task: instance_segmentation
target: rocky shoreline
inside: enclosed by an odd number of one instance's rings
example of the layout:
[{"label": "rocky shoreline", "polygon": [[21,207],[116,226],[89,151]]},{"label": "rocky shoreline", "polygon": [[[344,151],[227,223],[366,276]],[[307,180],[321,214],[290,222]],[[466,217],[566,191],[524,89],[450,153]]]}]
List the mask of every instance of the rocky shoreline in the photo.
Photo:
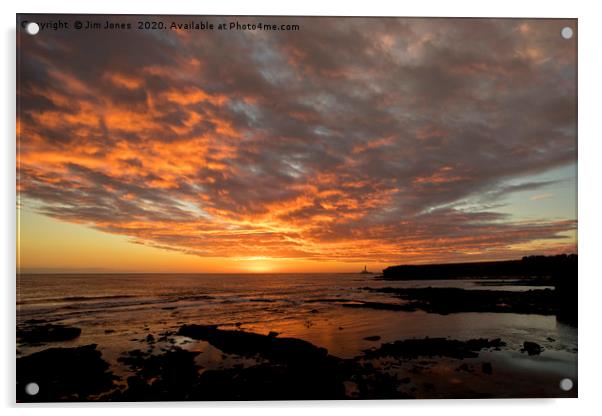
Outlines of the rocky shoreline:
[{"label": "rocky shoreline", "polygon": [[[397,288],[388,287],[384,288],[363,288],[370,291],[391,294],[404,302],[400,304],[391,304],[390,310],[398,309],[408,311],[422,310],[430,313],[445,314],[465,312],[477,312],[512,313],[553,315],[557,312],[556,291],[549,289],[538,289],[519,292],[492,290],[468,290],[456,288]],[[363,304],[364,307],[373,307],[369,304]]]},{"label": "rocky shoreline", "polygon": [[[481,339],[457,340],[445,338],[431,338],[399,340],[366,350],[362,354],[351,359],[343,359],[329,354],[327,350],[300,339],[281,337],[274,333],[266,335],[238,330],[222,329],[214,325],[185,324],[176,331],[155,335],[150,334],[144,341],[149,348],[124,351],[117,360],[129,369],[129,377],[119,377],[111,372],[97,345],[93,344],[70,348],[49,348],[17,359],[17,400],[23,402],[90,401],[242,400],[374,399],[402,399],[432,396],[437,388],[439,397],[455,397],[459,393],[447,392],[446,382],[438,387],[436,380],[426,383],[423,373],[436,372],[451,366],[456,377],[490,377],[494,370],[491,362],[478,360],[483,351],[497,352],[508,348],[502,339]],[[195,361],[201,352],[186,349],[176,343],[176,337],[205,342],[220,350],[222,355],[245,361],[221,368],[204,368]],[[36,396],[25,395],[24,385],[34,380],[41,385],[40,394]],[[541,351],[541,346],[533,342],[526,341],[523,353],[531,355]],[[461,397],[488,397],[488,392],[471,389]],[[45,324],[31,331],[41,332],[51,327]],[[380,337],[372,337],[376,342]]]},{"label": "rocky shoreline", "polygon": [[[508,397],[577,397],[577,389],[564,393],[558,393],[555,375],[547,372],[527,372],[512,363],[530,359],[529,364],[545,365],[560,354],[558,360],[571,363],[577,347],[542,335],[517,338],[507,331],[486,339],[483,332],[466,333],[463,339],[436,337],[404,337],[403,319],[419,316],[412,313],[459,316],[462,312],[551,316],[573,327],[577,326],[575,279],[555,279],[555,289],[549,288],[549,278],[540,278],[504,280],[509,284],[529,282],[529,291],[472,289],[445,287],[358,287],[342,296],[315,297],[302,301],[299,309],[304,311],[307,329],[312,326],[312,319],[327,323],[334,308],[343,316],[362,317],[380,313],[384,319],[401,319],[393,331],[361,333],[362,346],[343,358],[299,337],[281,336],[279,327],[247,327],[246,321],[211,325],[194,323],[196,318],[180,319],[168,326],[149,328],[148,321],[143,327],[126,327],[127,342],[109,351],[109,339],[124,330],[111,326],[102,328],[101,337],[81,336],[89,328],[67,325],[75,320],[29,319],[17,325],[18,356],[17,361],[17,401],[25,402],[104,401],[264,400],[459,398]],[[40,384],[40,393],[34,396],[26,395],[25,386],[32,381]],[[254,298],[250,302],[265,303],[270,314],[272,299]],[[160,308],[172,314],[178,313],[177,305]]]}]

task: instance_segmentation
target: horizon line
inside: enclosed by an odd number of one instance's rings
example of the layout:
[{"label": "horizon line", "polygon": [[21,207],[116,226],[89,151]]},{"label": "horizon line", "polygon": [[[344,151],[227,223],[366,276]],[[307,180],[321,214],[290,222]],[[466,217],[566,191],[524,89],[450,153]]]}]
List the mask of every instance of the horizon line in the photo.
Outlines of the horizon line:
[{"label": "horizon line", "polygon": [[[235,275],[240,274],[249,275],[272,274],[301,274],[305,273],[318,274],[361,274],[363,270],[357,271],[334,271],[330,272],[318,271],[312,271],[264,272],[243,271],[237,272],[210,272],[200,271],[180,272],[158,271],[122,271],[108,270],[104,271],[101,269],[90,268],[91,271],[79,271],[75,270],[59,271],[34,271],[20,272],[17,268],[15,276],[24,275],[73,275],[77,274],[96,275],[110,274],[115,275],[148,274],[165,275],[207,274],[224,275]],[[396,264],[390,265],[378,271],[367,271],[371,274],[382,274],[387,267],[410,266],[445,265],[464,264],[493,263],[499,262],[520,261],[526,257],[546,257],[567,256],[578,255],[577,251],[570,253],[563,253],[547,255],[529,255],[516,258],[493,260],[484,260],[442,263],[412,263]]]}]

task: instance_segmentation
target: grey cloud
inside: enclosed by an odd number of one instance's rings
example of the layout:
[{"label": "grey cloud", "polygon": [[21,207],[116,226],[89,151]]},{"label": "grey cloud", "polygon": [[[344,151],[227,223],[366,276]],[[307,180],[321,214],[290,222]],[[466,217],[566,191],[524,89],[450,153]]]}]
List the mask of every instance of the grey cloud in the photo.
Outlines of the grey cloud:
[{"label": "grey cloud", "polygon": [[[96,146],[99,159],[114,147],[125,143],[140,150],[139,157],[123,156],[123,172],[62,162],[71,174],[58,182],[29,166],[21,172],[24,194],[45,204],[44,212],[70,220],[144,219],[148,224],[149,243],[214,254],[229,240],[223,236],[211,247],[195,239],[153,232],[153,221],[197,221],[181,204],[185,200],[211,215],[239,220],[250,215],[268,215],[275,204],[285,204],[302,197],[310,200],[274,216],[298,226],[326,216],[335,219],[292,237],[297,241],[335,241],[364,236],[404,245],[404,238],[456,239],[449,246],[465,244],[472,235],[474,244],[495,245],[487,236],[505,234],[497,248],[540,239],[552,239],[575,228],[574,222],[524,225],[495,212],[466,213],[456,210],[442,214],[437,207],[457,203],[475,194],[483,194],[483,206],[505,194],[552,185],[555,181],[503,186],[510,180],[576,162],[576,121],[575,44],[559,39],[559,28],[574,21],[546,20],[463,19],[277,18],[245,18],[242,20],[301,24],[301,32],[261,33],[235,32],[178,35],[169,31],[158,35],[147,33],[44,33],[44,43],[20,37],[20,47],[24,57],[18,94],[25,133],[22,138],[24,152],[41,147],[67,153],[77,145]],[[186,143],[199,136],[207,139],[205,162],[194,169],[168,178],[145,160],[154,145]],[[68,120],[56,125],[42,125],[37,117],[48,110],[76,116],[86,103],[100,109],[112,108],[144,115],[144,122],[131,131],[102,116],[95,127]],[[163,98],[169,91],[195,91],[225,97],[223,102],[201,100],[184,105]],[[288,235],[267,233],[263,245],[293,246],[287,253],[309,257],[314,255],[301,244],[292,244]],[[81,91],[53,82],[52,70],[77,79],[88,91]],[[141,82],[133,89],[108,81],[107,72],[129,75]],[[70,98],[68,105],[40,92],[49,86]],[[168,189],[151,184],[163,180],[172,182]],[[157,206],[153,213],[143,206],[142,199]],[[127,234],[133,231],[107,226],[106,230]],[[236,135],[225,132],[221,123],[231,126]],[[181,156],[166,159],[177,167]],[[37,135],[44,139],[41,145],[32,139]],[[222,155],[221,146],[233,149]],[[237,236],[242,246],[246,237]]]}]

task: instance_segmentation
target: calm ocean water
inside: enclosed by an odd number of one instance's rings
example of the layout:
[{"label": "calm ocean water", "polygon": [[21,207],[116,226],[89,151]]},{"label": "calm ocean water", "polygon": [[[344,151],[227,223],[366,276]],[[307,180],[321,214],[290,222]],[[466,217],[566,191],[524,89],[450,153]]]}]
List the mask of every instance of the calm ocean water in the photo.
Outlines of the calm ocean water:
[{"label": "calm ocean water", "polygon": [[[399,339],[430,337],[446,337],[463,340],[477,337],[502,338],[515,353],[497,353],[491,360],[522,368],[526,371],[554,372],[561,376],[576,376],[577,330],[557,322],[554,316],[530,315],[507,313],[461,313],[442,315],[420,312],[402,312],[343,307],[340,303],[354,301],[400,302],[387,294],[376,293],[361,289],[367,287],[455,287],[486,290],[527,290],[535,288],[526,286],[480,286],[479,280],[379,281],[370,276],[355,274],[249,274],[245,275],[201,274],[101,274],[73,275],[20,275],[17,281],[17,325],[31,319],[41,319],[80,327],[82,331],[80,338],[52,346],[72,346],[96,343],[117,373],[122,372],[116,359],[125,351],[140,348],[140,341],[149,334],[158,335],[166,331],[175,331],[184,323],[212,324],[266,334],[274,330],[284,337],[300,338],[327,349],[331,354],[344,358],[350,358],[361,354],[362,350]],[[540,357],[529,357],[518,352],[524,340],[538,342],[546,348]],[[19,357],[49,347],[17,345]],[[199,343],[191,345],[183,343],[184,347],[209,351],[209,346]],[[368,341],[363,338],[377,335],[381,337],[378,343]],[[219,355],[205,354],[205,359],[219,361]]]}]

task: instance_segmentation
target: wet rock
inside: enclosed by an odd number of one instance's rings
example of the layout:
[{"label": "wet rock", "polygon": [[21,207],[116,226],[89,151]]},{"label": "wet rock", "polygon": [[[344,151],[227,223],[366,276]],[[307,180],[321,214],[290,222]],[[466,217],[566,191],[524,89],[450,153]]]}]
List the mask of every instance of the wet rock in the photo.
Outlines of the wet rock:
[{"label": "wet rock", "polygon": [[542,352],[543,348],[538,344],[534,342],[526,341],[523,344],[523,349],[522,347],[521,352],[527,352],[530,356],[534,355],[538,355]]},{"label": "wet rock", "polygon": [[374,336],[370,336],[363,338],[364,340],[369,341],[378,341],[382,338],[381,337],[376,335]]},{"label": "wet rock", "polygon": [[474,372],[473,367],[466,363],[464,363],[455,369],[456,372],[462,371],[470,373]]},{"label": "wet rock", "polygon": [[325,349],[317,347],[303,340],[229,330],[220,330],[215,326],[185,325],[178,330],[179,335],[208,342],[223,352],[226,359],[231,354],[247,357],[261,358],[261,363],[247,368],[240,366],[228,369],[210,370],[199,373],[199,368],[194,362],[194,353],[175,348],[158,356],[134,350],[119,360],[137,372],[135,378],[128,379],[128,388],[121,394],[117,394],[111,400],[199,400],[338,399],[346,397],[344,383],[350,362],[328,355]]},{"label": "wet rock", "polygon": [[231,368],[210,369],[200,372],[201,367],[196,364],[194,358],[197,353],[186,351],[176,347],[157,355],[135,349],[118,359],[136,373],[127,380],[127,389],[109,395],[109,400],[290,400],[313,399],[372,398],[408,398],[413,397],[402,389],[411,382],[407,376],[399,380],[397,375],[392,375],[385,369],[393,366],[375,366],[361,356],[354,359],[343,359],[329,355],[327,351],[303,340],[291,338],[278,338],[275,332],[265,335],[236,330],[221,330],[217,326],[197,325],[183,325],[176,334],[208,342],[221,351],[223,360],[230,359],[236,356],[254,358],[255,365],[236,363]]},{"label": "wet rock", "polygon": [[186,336],[194,339],[206,341],[226,353],[249,357],[260,355],[268,359],[282,361],[294,360],[298,362],[304,362],[314,360],[324,360],[329,357],[326,349],[317,347],[306,341],[294,338],[280,338],[236,330],[223,330],[211,325],[184,325],[178,330],[178,335]]},{"label": "wet rock", "polygon": [[173,335],[173,333],[169,331],[165,331],[165,332],[160,333],[158,338],[157,339],[158,342],[169,342],[170,340],[169,336]]},{"label": "wet rock", "polygon": [[173,348],[159,355],[155,355],[137,350],[130,351],[118,359],[136,373],[127,379],[127,390],[116,392],[107,399],[114,401],[151,401],[162,400],[166,401],[181,400],[194,400],[198,389],[200,367],[195,363],[194,359],[200,353],[188,351],[178,348]]},{"label": "wet rock", "polygon": [[[17,400],[24,402],[86,401],[94,400],[96,396],[113,388],[116,377],[109,371],[109,364],[101,358],[101,352],[96,349],[96,344],[72,348],[51,348],[17,359]],[[26,395],[25,386],[32,381],[41,386],[38,394],[34,396]]]},{"label": "wet rock", "polygon": [[413,398],[413,396],[401,390],[401,386],[407,384],[406,379],[398,380],[397,376],[384,372],[375,371],[361,374],[357,377],[358,397],[364,399],[408,399]]},{"label": "wet rock", "polygon": [[299,367],[281,366],[276,366],[268,364],[263,364],[243,369],[210,370],[203,372],[200,378],[197,399],[214,400],[303,400],[340,399],[345,398],[345,386],[337,374],[327,373],[316,373]]},{"label": "wet rock", "polygon": [[416,358],[422,356],[430,357],[435,356],[456,358],[460,359],[477,357],[479,350],[497,348],[506,345],[500,338],[491,340],[481,338],[462,341],[443,338],[425,338],[423,339],[412,339],[396,341],[392,343],[382,344],[379,349],[371,350],[365,350],[364,355],[368,358],[376,358],[389,356],[394,357]]},{"label": "wet rock", "polygon": [[368,289],[371,291],[392,294],[408,302],[393,310],[423,310],[430,313],[446,314],[464,312],[486,312],[535,314],[552,315],[557,313],[557,296],[554,290],[548,289],[529,290],[520,292],[514,291],[488,290],[467,290],[459,288],[398,288],[386,287],[388,288]]},{"label": "wet rock", "polygon": [[380,310],[405,311],[415,311],[415,308],[406,304],[387,303],[377,302],[359,302],[351,302],[341,303],[342,307],[355,308],[364,308]]},{"label": "wet rock", "polygon": [[491,375],[493,371],[491,363],[487,362],[484,363],[483,362],[481,368],[483,373],[486,374]]},{"label": "wet rock", "polygon": [[45,319],[29,319],[24,322],[24,323],[30,325],[34,325],[46,323],[49,321]]},{"label": "wet rock", "polygon": [[58,324],[45,324],[41,325],[34,325],[17,329],[17,338],[21,343],[32,344],[40,344],[50,342],[55,342],[68,341],[76,338],[80,336],[81,332],[81,328],[67,326]]},{"label": "wet rock", "polygon": [[425,368],[421,366],[420,366],[415,365],[411,367],[409,371],[413,374],[418,374],[422,373],[422,372]]},{"label": "wet rock", "polygon": [[424,382],[423,385],[422,385],[425,391],[430,392],[434,390],[435,390],[435,385],[432,383],[428,382]]}]

